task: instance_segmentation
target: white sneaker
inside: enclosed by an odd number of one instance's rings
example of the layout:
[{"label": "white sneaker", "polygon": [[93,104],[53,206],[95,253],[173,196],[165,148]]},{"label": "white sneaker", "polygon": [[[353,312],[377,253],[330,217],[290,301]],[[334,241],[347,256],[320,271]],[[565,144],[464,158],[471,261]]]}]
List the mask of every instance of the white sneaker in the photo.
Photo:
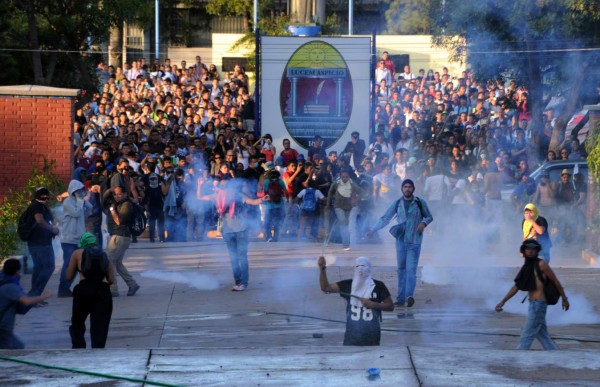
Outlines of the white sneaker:
[{"label": "white sneaker", "polygon": [[244,291],[246,288],[246,286],[242,284],[238,284],[240,285],[236,285],[230,290],[235,291]]},{"label": "white sneaker", "polygon": [[344,246],[343,249],[345,251],[350,251],[351,250],[350,246]]}]

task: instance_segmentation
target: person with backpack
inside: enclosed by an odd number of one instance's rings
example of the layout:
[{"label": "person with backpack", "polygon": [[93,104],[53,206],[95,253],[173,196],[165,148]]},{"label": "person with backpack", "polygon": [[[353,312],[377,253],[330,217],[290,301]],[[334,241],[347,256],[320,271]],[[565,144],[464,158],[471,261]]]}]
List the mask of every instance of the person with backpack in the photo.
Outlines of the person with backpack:
[{"label": "person with backpack", "polygon": [[21,272],[21,262],[16,259],[12,258],[4,261],[0,281],[0,349],[24,349],[25,345],[14,333],[15,320],[16,314],[25,314],[29,311],[31,307],[44,301],[52,295],[47,289],[41,295],[35,296],[27,296],[20,284]]},{"label": "person with backpack", "polygon": [[87,232],[82,235],[78,244],[78,249],[74,251],[67,269],[66,278],[71,281],[79,271],[80,281],[73,289],[73,300],[71,324],[69,330],[73,349],[80,348],[86,348],[86,342],[84,336],[86,330],[85,321],[90,316],[91,348],[105,348],[113,307],[112,297],[110,287],[114,280],[112,265],[107,256],[98,246],[96,237],[91,233]]},{"label": "person with backpack", "polygon": [[[297,198],[300,202],[300,231],[298,235],[299,240],[302,236],[307,239],[315,240],[318,235],[318,227],[319,203],[325,199],[325,196],[316,188],[316,181],[309,177],[307,181],[308,187],[302,190],[298,193]],[[306,227],[309,226],[310,233],[306,235]]]},{"label": "person with backpack", "polygon": [[246,205],[251,205],[256,206],[262,203],[268,203],[269,199],[268,195],[254,199],[244,194],[242,187],[245,183],[238,179],[232,179],[226,174],[218,178],[219,181],[215,188],[216,192],[214,197],[218,213],[222,220],[222,232],[230,257],[234,279],[235,283],[231,290],[236,292],[246,290],[249,281],[248,248],[248,230],[247,213],[245,210]]},{"label": "person with backpack", "polygon": [[71,287],[73,280],[66,280],[66,274],[72,254],[77,248],[81,236],[86,230],[86,217],[92,210],[92,205],[90,202],[90,195],[82,182],[74,179],[70,181],[67,191],[67,197],[62,201],[63,205],[63,213],[61,227],[62,231],[61,236],[61,245],[63,252],[63,260],[58,291],[58,297],[72,297]]},{"label": "person with backpack", "polygon": [[[32,276],[31,290],[28,292],[28,296],[32,297],[41,295],[55,268],[55,255],[51,240],[60,233],[59,228],[53,224],[54,218],[52,213],[48,205],[50,198],[50,193],[48,189],[44,187],[38,187],[34,194],[34,198],[24,214],[24,218],[28,231],[28,235],[24,235],[18,229],[21,239],[27,241],[28,249],[31,255],[34,266]],[[22,223],[20,219],[18,228],[22,229]],[[43,306],[48,304],[44,301],[38,304]]]},{"label": "person with backpack", "polygon": [[396,216],[398,225],[393,226],[390,231],[396,240],[397,276],[398,285],[395,305],[412,307],[415,303],[414,296],[416,284],[417,271],[424,229],[432,222],[433,218],[425,200],[414,196],[415,185],[411,179],[405,179],[401,186],[403,196],[390,205],[385,213],[367,233],[368,238],[376,231],[384,227]]},{"label": "person with backpack", "polygon": [[280,177],[279,172],[275,170],[272,170],[264,182],[263,189],[269,199],[265,203],[264,228],[265,237],[265,241],[270,242],[276,242],[278,241],[281,228],[285,214],[285,202],[284,198],[286,191],[286,185]]},{"label": "person with backpack", "polygon": [[[130,224],[134,215],[134,208],[125,191],[122,187],[117,186],[106,191],[104,195],[104,205],[107,217],[107,227],[109,235],[106,251],[108,258],[112,262],[113,278],[115,270],[118,273],[128,286],[129,288],[127,296],[134,296],[140,288],[123,263],[125,254],[131,243],[131,235]],[[119,297],[118,285],[116,280],[110,285],[112,297]]]},{"label": "person with backpack", "polygon": [[527,291],[529,300],[528,315],[517,349],[524,350],[531,349],[534,339],[538,339],[545,350],[554,350],[558,349],[548,332],[546,322],[547,306],[558,302],[555,292],[559,294],[562,301],[562,309],[567,311],[570,306],[568,299],[560,282],[551,268],[544,260],[539,258],[539,253],[542,249],[542,245],[535,239],[526,239],[520,247],[520,251],[525,261],[514,281],[515,283],[502,300],[495,308],[496,312],[501,312],[505,303],[510,299],[520,290]]}]

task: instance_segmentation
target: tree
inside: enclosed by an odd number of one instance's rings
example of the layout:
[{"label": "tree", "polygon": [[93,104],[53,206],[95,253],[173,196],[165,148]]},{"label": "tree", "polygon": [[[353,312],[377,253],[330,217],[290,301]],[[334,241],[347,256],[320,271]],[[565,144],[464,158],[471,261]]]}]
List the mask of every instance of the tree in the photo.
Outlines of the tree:
[{"label": "tree", "polygon": [[597,51],[584,51],[594,46],[600,37],[599,31],[600,7],[597,2],[590,0],[515,0],[511,2],[500,2],[489,0],[474,1],[454,0],[431,0],[432,8],[439,11],[432,14],[433,43],[451,50],[452,60],[466,61],[480,77],[496,77],[500,74],[509,74],[529,87],[529,98],[532,102],[533,128],[541,134],[541,115],[549,97],[559,91],[566,95],[566,101],[553,134],[550,148],[556,148],[564,135],[567,119],[571,116],[577,106],[588,68],[597,61]]},{"label": "tree", "polygon": [[[252,26],[250,22],[253,12],[254,4],[253,0],[239,0],[235,1],[227,0],[209,0],[206,6],[206,10],[209,14],[219,16],[242,16],[244,19],[244,25],[247,25],[249,30],[250,30]],[[258,13],[260,17],[275,17],[279,15],[281,4],[276,4],[276,0],[264,0],[258,2]]]},{"label": "tree", "polygon": [[430,34],[430,29],[431,17],[430,17],[432,1],[428,0],[384,0],[390,5],[385,12],[385,18],[387,25],[387,33],[392,34]]},{"label": "tree", "polygon": [[[108,40],[109,27],[122,25],[123,22],[134,23],[147,20],[153,9],[152,0],[74,0],[51,1],[41,0],[8,0],[3,3],[5,7],[0,20],[0,34],[3,48],[8,49],[10,55],[0,58],[2,64],[18,63],[18,78],[1,79],[1,83],[28,83],[79,88],[94,88],[96,81],[94,77],[94,66],[101,59],[92,53],[93,48]],[[56,71],[56,69],[69,69],[64,71]]]}]

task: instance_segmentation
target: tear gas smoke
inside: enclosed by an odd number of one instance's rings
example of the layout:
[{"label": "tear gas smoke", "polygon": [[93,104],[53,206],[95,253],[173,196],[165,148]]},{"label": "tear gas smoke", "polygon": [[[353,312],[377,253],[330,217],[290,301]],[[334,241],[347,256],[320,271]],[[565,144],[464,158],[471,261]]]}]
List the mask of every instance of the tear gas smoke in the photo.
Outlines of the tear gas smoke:
[{"label": "tear gas smoke", "polygon": [[219,289],[220,285],[218,281],[210,275],[194,272],[180,272],[156,270],[151,270],[140,273],[142,277],[151,278],[169,282],[184,284],[196,289],[201,290],[210,291]]}]

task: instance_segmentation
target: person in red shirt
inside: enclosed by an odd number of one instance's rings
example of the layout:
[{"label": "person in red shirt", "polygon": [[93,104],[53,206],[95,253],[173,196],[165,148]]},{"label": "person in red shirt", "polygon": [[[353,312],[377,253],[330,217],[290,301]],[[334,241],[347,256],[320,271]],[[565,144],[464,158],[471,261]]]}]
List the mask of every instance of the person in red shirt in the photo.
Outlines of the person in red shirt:
[{"label": "person in red shirt", "polygon": [[291,143],[289,139],[284,139],[283,142],[283,149],[280,154],[284,159],[284,161],[283,165],[288,165],[293,162],[296,162],[299,154],[297,150],[291,148]]},{"label": "person in red shirt", "polygon": [[390,60],[389,55],[387,51],[384,51],[382,55],[382,59],[384,62],[385,67],[389,70],[392,80],[394,77],[395,69],[395,65],[391,59]]}]

